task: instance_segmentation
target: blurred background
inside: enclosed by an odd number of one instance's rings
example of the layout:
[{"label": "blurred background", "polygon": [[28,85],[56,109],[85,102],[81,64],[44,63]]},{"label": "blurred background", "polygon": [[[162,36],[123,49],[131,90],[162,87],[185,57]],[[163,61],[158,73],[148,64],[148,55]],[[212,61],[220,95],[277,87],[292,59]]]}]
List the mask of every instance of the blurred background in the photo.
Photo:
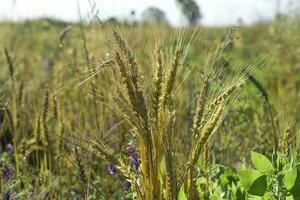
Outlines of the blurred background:
[{"label": "blurred background", "polygon": [[162,0],[108,0],[66,0],[62,1],[58,0],[1,0],[0,9],[0,20],[19,20],[41,18],[54,18],[73,22],[79,20],[78,9],[82,13],[90,13],[90,11],[97,12],[97,16],[103,19],[115,18],[119,20],[136,21],[143,20],[152,16],[159,21],[164,21],[172,25],[177,26],[185,25],[189,23],[200,23],[209,26],[215,26],[234,25],[239,23],[250,24],[259,21],[266,21],[271,20],[277,15],[300,15],[300,0]]}]

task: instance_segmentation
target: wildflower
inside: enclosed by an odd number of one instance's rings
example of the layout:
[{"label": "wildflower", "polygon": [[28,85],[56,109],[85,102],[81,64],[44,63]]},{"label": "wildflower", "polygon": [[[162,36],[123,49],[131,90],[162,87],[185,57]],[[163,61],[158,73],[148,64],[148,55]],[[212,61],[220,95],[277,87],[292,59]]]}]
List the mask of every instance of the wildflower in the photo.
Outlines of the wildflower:
[{"label": "wildflower", "polygon": [[132,166],[133,165],[136,170],[140,169],[139,168],[139,164],[140,166],[138,158],[132,158],[131,161]]},{"label": "wildflower", "polygon": [[10,153],[12,153],[14,150],[13,145],[9,143],[9,145],[8,143],[5,147],[5,150]]},{"label": "wildflower", "polygon": [[135,147],[134,149],[133,145],[129,145],[127,148],[127,151],[130,156],[134,155],[135,153],[136,155]]},{"label": "wildflower", "polygon": [[3,176],[4,180],[8,181],[12,179],[13,177],[13,171],[10,169],[8,168],[3,171]]},{"label": "wildflower", "polygon": [[127,190],[131,188],[131,184],[126,178],[123,183],[124,188]]},{"label": "wildflower", "polygon": [[116,167],[112,164],[110,163],[107,168],[110,174],[115,174],[117,171]]},{"label": "wildflower", "polygon": [[140,166],[138,155],[135,149],[132,145],[131,145],[127,147],[127,151],[131,159],[131,163],[137,171],[139,168],[139,164]]}]

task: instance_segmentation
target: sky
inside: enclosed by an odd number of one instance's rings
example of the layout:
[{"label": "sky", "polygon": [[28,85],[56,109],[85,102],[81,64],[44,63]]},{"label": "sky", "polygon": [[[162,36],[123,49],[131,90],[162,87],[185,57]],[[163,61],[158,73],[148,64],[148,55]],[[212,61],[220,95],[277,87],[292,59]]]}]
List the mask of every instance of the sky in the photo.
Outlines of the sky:
[{"label": "sky", "polygon": [[[164,11],[168,19],[172,25],[181,25],[186,22],[177,5],[174,0],[0,0],[0,20],[21,20],[30,18],[45,17],[53,17],[69,21],[74,21],[78,20],[78,7],[80,8],[80,12],[85,16],[91,11],[91,1],[96,2],[96,9],[100,18],[107,18],[113,16],[124,18],[128,17],[131,10],[136,10],[136,18],[139,19],[143,11],[147,8],[153,6],[157,7]],[[267,20],[273,18],[277,7],[276,0],[196,0],[201,9],[203,17],[201,21],[202,24],[215,26],[222,25],[235,25],[240,18],[245,24],[250,24],[259,20]],[[293,1],[294,8],[298,7],[300,12],[300,0],[278,0],[281,1],[281,10],[287,11],[291,1]]]}]

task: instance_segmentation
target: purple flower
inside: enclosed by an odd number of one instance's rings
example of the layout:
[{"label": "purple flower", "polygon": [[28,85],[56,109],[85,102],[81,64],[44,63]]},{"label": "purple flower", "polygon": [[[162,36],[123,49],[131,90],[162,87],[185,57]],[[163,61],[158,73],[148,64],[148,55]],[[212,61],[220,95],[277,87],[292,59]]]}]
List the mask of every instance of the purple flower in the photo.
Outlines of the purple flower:
[{"label": "purple flower", "polygon": [[129,155],[132,155],[136,153],[136,151],[133,145],[129,145],[127,148],[127,151]]},{"label": "purple flower", "polygon": [[12,153],[14,150],[13,145],[9,143],[9,144],[6,145],[5,148],[6,151]]},{"label": "purple flower", "polygon": [[136,152],[134,155],[133,153],[130,157],[133,159],[134,159],[138,160],[139,158],[138,154]]},{"label": "purple flower", "polygon": [[8,168],[3,171],[3,176],[4,180],[8,181],[12,179],[13,177],[13,171],[10,169]]},{"label": "purple flower", "polygon": [[126,178],[123,183],[124,188],[126,189],[130,189],[131,188],[131,184]]},{"label": "purple flower", "polygon": [[132,145],[131,145],[127,147],[127,151],[129,155],[132,159],[138,159],[138,155],[135,149]]},{"label": "purple flower", "polygon": [[116,167],[112,164],[110,163],[107,168],[110,174],[115,174],[117,171]]},{"label": "purple flower", "polygon": [[137,171],[139,168],[140,163],[139,162],[139,158],[137,153],[134,147],[134,146],[131,145],[127,147],[127,151],[131,159],[131,163],[134,167]]},{"label": "purple flower", "polygon": [[131,160],[131,164],[134,166],[135,170],[138,170],[139,168],[140,163],[139,162],[138,158],[132,158]]}]

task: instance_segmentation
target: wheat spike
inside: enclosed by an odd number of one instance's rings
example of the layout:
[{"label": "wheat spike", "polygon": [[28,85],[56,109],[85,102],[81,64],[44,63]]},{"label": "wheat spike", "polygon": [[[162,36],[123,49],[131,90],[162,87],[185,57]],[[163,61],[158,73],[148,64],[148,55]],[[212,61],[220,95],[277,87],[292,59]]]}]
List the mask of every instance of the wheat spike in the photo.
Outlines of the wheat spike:
[{"label": "wheat spike", "polygon": [[86,174],[84,165],[83,164],[81,156],[79,147],[75,147],[75,156],[77,168],[80,179],[83,185],[82,187],[83,189],[83,193],[82,195],[83,199],[87,199],[87,192],[88,188],[87,187],[88,183],[88,179]]},{"label": "wheat spike", "polygon": [[208,75],[204,81],[202,89],[200,95],[199,94],[196,110],[193,121],[192,133],[195,138],[197,135],[201,124],[200,124],[201,122],[205,107],[206,99],[207,99],[207,95],[209,87],[209,80]]},{"label": "wheat spike", "polygon": [[173,115],[175,114],[170,114],[170,117],[167,129],[166,132],[167,130],[166,138],[164,143],[165,148],[166,168],[166,187],[167,187],[166,191],[168,191],[166,195],[168,198],[169,199],[176,199],[177,189],[176,173],[174,163],[174,159],[173,152],[174,154],[173,143],[173,137],[174,125],[175,121]]},{"label": "wheat spike", "polygon": [[43,130],[43,134],[45,138],[46,141],[45,141],[47,145],[50,144],[48,133],[47,127],[47,123],[49,107],[49,92],[48,85],[44,90],[44,98],[43,103],[41,121]]},{"label": "wheat spike", "polygon": [[55,96],[54,94],[52,99],[53,105],[53,118],[56,120],[58,120],[58,102],[56,94]]},{"label": "wheat spike", "polygon": [[4,49],[6,58],[8,65],[11,79],[12,77],[13,79],[14,73],[14,65],[11,57],[9,53],[7,48]]},{"label": "wheat spike", "polygon": [[165,109],[166,106],[170,106],[171,102],[171,97],[172,93],[175,83],[176,77],[180,63],[180,59],[182,55],[182,50],[177,49],[174,56],[172,63],[171,69],[169,72],[168,79],[166,83],[165,82],[165,87],[163,95],[162,105],[162,109]]},{"label": "wheat spike", "polygon": [[163,65],[162,60],[161,47],[159,47],[156,53],[156,73],[153,79],[154,85],[154,92],[152,100],[152,110],[156,123],[158,120],[158,114],[160,102],[160,98],[162,93],[163,79]]},{"label": "wheat spike", "polygon": [[75,150],[75,155],[76,163],[79,174],[80,180],[81,180],[83,184],[87,184],[88,183],[88,179],[86,175],[84,166],[82,160],[81,155],[79,151],[80,151],[79,147],[76,147]]}]

